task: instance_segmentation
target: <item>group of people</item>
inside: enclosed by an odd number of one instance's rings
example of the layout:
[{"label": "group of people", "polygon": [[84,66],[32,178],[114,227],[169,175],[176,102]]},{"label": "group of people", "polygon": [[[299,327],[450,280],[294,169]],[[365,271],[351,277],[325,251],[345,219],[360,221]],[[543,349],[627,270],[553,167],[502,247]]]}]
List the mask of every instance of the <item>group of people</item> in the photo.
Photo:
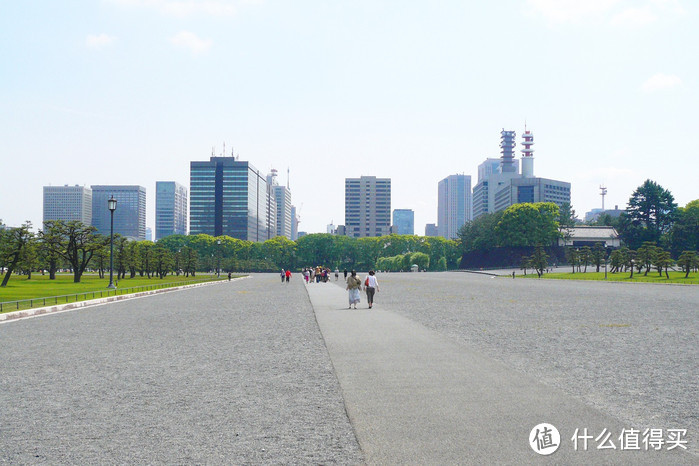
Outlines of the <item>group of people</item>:
[{"label": "group of people", "polygon": [[280,278],[281,276],[281,282],[284,283],[289,283],[291,276],[292,275],[290,270],[287,270],[281,269]]},{"label": "group of people", "polygon": [[356,309],[361,300],[360,295],[363,286],[367,296],[368,308],[372,310],[375,293],[379,291],[379,286],[378,281],[373,270],[370,270],[368,274],[363,281],[358,277],[356,271],[352,270],[350,276],[345,279],[347,284],[346,288],[349,293],[349,309]]},{"label": "group of people", "polygon": [[[379,285],[374,271],[370,270],[363,281],[358,277],[356,271],[352,270],[348,277],[348,271],[345,269],[343,273],[346,284],[346,289],[349,293],[349,309],[357,309],[357,304],[361,303],[360,293],[363,289],[366,293],[369,310],[373,307],[374,296],[379,290]],[[319,283],[328,281],[332,272],[329,268],[318,266],[316,267],[304,267],[302,271],[304,281],[308,284],[315,282]],[[292,271],[281,269],[280,276],[282,283],[289,283]],[[335,277],[335,281],[339,281],[339,270],[335,269],[334,273]]]},{"label": "group of people", "polygon": [[[314,281],[317,283],[323,282],[327,282],[330,278],[332,272],[329,268],[325,267],[318,266],[314,268],[312,267],[305,267],[302,272],[306,283],[313,283]],[[339,270],[335,269],[334,273],[335,275],[335,279],[337,282],[339,275]],[[346,270],[345,273],[346,276]]]}]

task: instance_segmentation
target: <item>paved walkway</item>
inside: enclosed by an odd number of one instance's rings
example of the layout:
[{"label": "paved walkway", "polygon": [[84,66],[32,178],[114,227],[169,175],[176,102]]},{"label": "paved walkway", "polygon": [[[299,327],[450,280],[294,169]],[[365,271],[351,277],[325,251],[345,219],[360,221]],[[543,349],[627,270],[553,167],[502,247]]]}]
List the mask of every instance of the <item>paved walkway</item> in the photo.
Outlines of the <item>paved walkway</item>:
[{"label": "paved walkway", "polygon": [[523,374],[516,372],[473,348],[458,343],[378,304],[372,309],[348,310],[346,290],[334,285],[312,285],[307,287],[317,319],[343,392],[346,408],[360,444],[369,464],[526,464],[545,459],[529,447],[528,438],[533,426],[543,422],[553,424],[561,433],[561,447],[550,459],[558,464],[697,464],[696,457],[677,451],[647,452],[596,450],[596,443],[591,440],[587,451],[574,451],[571,439],[576,428],[587,428],[590,433],[599,433],[605,428],[617,436],[625,426],[617,420]]}]

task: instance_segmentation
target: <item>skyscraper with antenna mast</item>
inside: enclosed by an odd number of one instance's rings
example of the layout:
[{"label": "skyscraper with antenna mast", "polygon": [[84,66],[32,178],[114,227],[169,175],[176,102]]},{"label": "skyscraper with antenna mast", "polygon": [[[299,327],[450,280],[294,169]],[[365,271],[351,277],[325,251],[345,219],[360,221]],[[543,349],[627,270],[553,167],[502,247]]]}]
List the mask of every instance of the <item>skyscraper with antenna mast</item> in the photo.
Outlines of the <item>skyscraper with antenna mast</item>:
[{"label": "skyscraper with antenna mast", "polygon": [[522,143],[521,174],[514,158],[515,132],[502,129],[500,146],[501,152],[500,164],[496,172],[490,167],[493,159],[487,159],[479,168],[479,181],[473,189],[473,219],[486,213],[491,213],[503,210],[511,205],[519,203],[552,202],[560,206],[566,203],[570,204],[571,194],[570,183],[557,180],[536,177],[534,173],[534,134],[525,126],[525,131],[522,137]]}]

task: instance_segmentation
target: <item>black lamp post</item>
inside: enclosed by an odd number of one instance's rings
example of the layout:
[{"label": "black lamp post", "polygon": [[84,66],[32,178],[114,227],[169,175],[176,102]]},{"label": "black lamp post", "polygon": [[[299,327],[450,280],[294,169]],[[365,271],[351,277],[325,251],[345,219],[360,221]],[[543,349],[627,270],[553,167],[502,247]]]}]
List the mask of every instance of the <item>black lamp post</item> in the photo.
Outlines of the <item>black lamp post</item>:
[{"label": "black lamp post", "polygon": [[217,252],[216,269],[217,277],[220,277],[220,272],[221,252],[220,247],[221,243],[221,239],[216,241],[217,245]]},{"label": "black lamp post", "polygon": [[117,200],[112,197],[108,201],[108,208],[110,212],[111,219],[110,240],[110,282],[107,289],[116,289],[113,280],[113,220],[113,216],[117,206]]}]

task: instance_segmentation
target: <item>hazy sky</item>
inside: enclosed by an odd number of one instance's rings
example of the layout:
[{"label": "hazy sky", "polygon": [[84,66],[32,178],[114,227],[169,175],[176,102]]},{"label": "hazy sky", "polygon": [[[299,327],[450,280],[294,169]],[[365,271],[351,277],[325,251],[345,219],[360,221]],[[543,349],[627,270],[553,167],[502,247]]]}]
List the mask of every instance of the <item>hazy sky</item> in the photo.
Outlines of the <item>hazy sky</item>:
[{"label": "hazy sky", "polygon": [[148,190],[148,226],[154,228],[155,181],[172,179],[189,187],[189,162],[222,154],[223,145],[264,172],[277,167],[283,184],[289,167],[293,203],[300,209],[301,231],[324,232],[327,223],[344,224],[344,178],[371,175],[392,178],[392,208],[414,208],[416,233],[424,234],[424,224],[437,222],[437,182],[448,175],[465,172],[476,184],[477,166],[487,157],[499,157],[500,129],[516,130],[520,142],[525,123],[535,136],[535,175],[572,182],[572,203],[579,216],[600,205],[599,184],[608,186],[607,207],[625,206],[633,190],[649,177],[671,191],[681,206],[699,197],[697,161],[698,89],[699,1],[661,0],[338,1],[211,0],[42,0],[0,2],[0,219],[13,227],[28,219],[38,226],[42,220],[42,185],[140,184]]}]

